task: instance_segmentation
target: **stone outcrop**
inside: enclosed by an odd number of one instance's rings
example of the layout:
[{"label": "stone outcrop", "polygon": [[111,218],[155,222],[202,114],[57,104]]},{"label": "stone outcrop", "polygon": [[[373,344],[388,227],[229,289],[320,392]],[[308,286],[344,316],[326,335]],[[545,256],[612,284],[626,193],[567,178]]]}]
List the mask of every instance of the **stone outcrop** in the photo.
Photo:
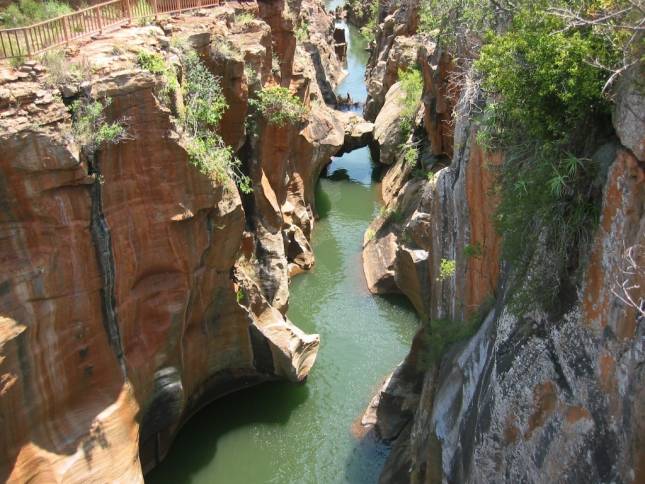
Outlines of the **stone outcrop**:
[{"label": "stone outcrop", "polygon": [[[164,457],[179,426],[199,408],[218,397],[252,384],[281,378],[302,383],[316,359],[318,336],[303,333],[285,317],[290,267],[310,268],[314,262],[309,242],[314,221],[313,188],[323,165],[344,145],[344,121],[324,105],[311,50],[296,46],[292,21],[278,16],[299,10],[299,4],[277,2],[244,2],[239,8],[256,12],[266,19],[235,25],[234,8],[220,7],[196,16],[166,20],[164,25],[125,29],[68,48],[69,63],[82,56],[93,63],[91,78],[51,88],[46,73],[5,73],[0,88],[0,172],[2,204],[0,258],[4,261],[0,295],[0,478],[12,482],[77,482],[100,481],[141,482],[143,473]],[[135,66],[138,49],[154,50],[178,68],[180,63],[169,36],[187,38],[213,73],[220,77],[229,108],[221,129],[222,136],[238,153],[253,182],[253,195],[241,197],[234,183],[213,180],[190,163],[184,135],[173,115],[182,108],[180,95],[170,106],[161,94],[163,79]],[[105,112],[107,119],[124,121],[128,137],[118,144],[102,146],[92,157],[79,148],[70,134],[72,122],[67,104],[82,95],[113,100]],[[302,98],[310,113],[301,125],[282,128],[261,125],[252,133],[245,124],[249,97],[263,85],[278,81]],[[272,70],[274,44],[282,61],[279,73]]]},{"label": "stone outcrop", "polygon": [[366,73],[368,96],[365,106],[365,118],[370,121],[375,120],[385,101],[385,97],[390,88],[398,79],[398,70],[412,67],[417,63],[419,46],[430,44],[430,39],[424,35],[410,35],[415,32],[418,19],[414,9],[401,8],[388,15],[379,26],[376,33],[375,47],[371,53]]},{"label": "stone outcrop", "polygon": [[390,87],[385,98],[385,101],[374,122],[374,146],[375,148],[373,158],[377,159],[379,163],[386,165],[393,164],[402,143],[401,118],[405,97],[405,93],[401,86],[401,83],[397,82]]},{"label": "stone outcrop", "polygon": [[[415,338],[410,353],[376,395],[361,422],[393,445],[380,482],[639,482],[644,478],[642,430],[645,425],[643,399],[643,315],[618,297],[624,277],[632,277],[629,283],[643,288],[643,241],[645,226],[643,136],[643,97],[633,81],[641,75],[638,71],[628,72],[618,90],[613,123],[618,140],[602,145],[594,157],[606,169],[600,220],[591,249],[582,255],[575,288],[560,314],[546,314],[536,310],[519,316],[511,312],[509,278],[513,268],[503,264],[495,222],[494,167],[504,161],[504,153],[489,153],[477,144],[476,127],[469,119],[468,108],[478,96],[464,79],[458,82],[449,57],[431,47],[418,49],[424,82],[422,121],[414,135],[420,143],[419,166],[427,175],[416,173],[398,157],[385,176],[382,190],[386,208],[366,233],[363,258],[367,282],[372,292],[401,292],[411,300],[423,320],[465,321],[477,317],[482,323],[474,337],[451,346],[440,360],[430,360],[432,330],[425,324]],[[641,269],[625,276],[625,250],[630,247],[635,265]],[[547,261],[548,254],[536,254],[527,271],[528,277]],[[455,273],[446,275],[441,271],[443,261],[454,261]],[[383,43],[373,58],[386,58],[388,43]],[[397,28],[406,31],[404,20]]]}]

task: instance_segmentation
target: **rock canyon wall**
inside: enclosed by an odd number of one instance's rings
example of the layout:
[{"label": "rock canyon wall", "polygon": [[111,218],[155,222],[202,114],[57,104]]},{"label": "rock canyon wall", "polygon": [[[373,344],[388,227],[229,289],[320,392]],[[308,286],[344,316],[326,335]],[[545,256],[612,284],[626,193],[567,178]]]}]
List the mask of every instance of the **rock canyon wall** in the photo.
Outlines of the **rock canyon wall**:
[{"label": "rock canyon wall", "polygon": [[[645,417],[643,398],[643,316],[616,296],[625,275],[624,249],[634,246],[635,263],[642,268],[645,221],[644,165],[645,99],[635,80],[643,73],[635,70],[625,77],[617,94],[613,118],[614,138],[597,149],[594,159],[603,167],[601,217],[588,254],[583,254],[573,288],[559,301],[561,312],[527,311],[518,316],[510,307],[511,277],[517,270],[502,259],[500,237],[496,228],[495,167],[502,163],[506,154],[487,151],[477,143],[477,126],[469,112],[482,95],[466,75],[456,76],[449,55],[415,32],[411,14],[402,10],[390,12],[379,28],[368,74],[369,97],[365,117],[375,120],[375,149],[391,164],[383,180],[382,193],[386,206],[365,235],[363,262],[368,286],[373,293],[404,293],[410,300],[425,323],[416,337],[409,354],[376,395],[363,418],[363,424],[393,445],[380,482],[639,482],[645,479],[642,436]],[[389,136],[400,118],[401,98],[397,72],[417,63],[423,76],[423,99],[411,138],[420,151],[415,163],[406,162],[398,136]],[[434,360],[432,351],[442,333],[434,322],[477,321],[482,325],[473,337],[449,346],[443,357]],[[549,254],[537,252],[527,269],[524,284],[540,274],[538,267],[549,263]],[[643,288],[642,272],[631,282]]]},{"label": "rock canyon wall", "polygon": [[[319,336],[305,334],[287,319],[289,275],[312,267],[314,259],[309,242],[314,221],[314,185],[326,161],[344,145],[345,121],[325,105],[323,93],[330,94],[342,71],[329,42],[333,21],[315,0],[273,0],[261,2],[228,2],[225,6],[161,21],[159,25],[125,28],[68,48],[65,62],[91,65],[84,79],[57,86],[43,67],[31,62],[19,71],[2,68],[0,75],[0,178],[2,209],[0,220],[2,272],[0,306],[0,482],[141,482],[143,473],[163,458],[183,421],[211,400],[249,385],[280,378],[302,382],[315,361]],[[163,99],[164,78],[136,66],[139,50],[154,52],[181,71],[175,39],[193,46],[211,73],[219,77],[229,107],[220,125],[220,135],[237,153],[252,182],[252,194],[240,194],[234,183],[214,180],[190,164],[185,135],[174,120],[183,105],[180,94],[170,104]],[[70,103],[81,96],[112,100],[105,113],[108,120],[123,120],[128,137],[118,144],[102,146],[91,159],[85,157],[71,135]],[[247,123],[250,99],[265,85],[282,85],[298,96],[307,108],[307,118],[299,125],[274,126],[261,120],[251,129]],[[294,31],[302,22],[311,26],[305,43],[298,42]]]}]

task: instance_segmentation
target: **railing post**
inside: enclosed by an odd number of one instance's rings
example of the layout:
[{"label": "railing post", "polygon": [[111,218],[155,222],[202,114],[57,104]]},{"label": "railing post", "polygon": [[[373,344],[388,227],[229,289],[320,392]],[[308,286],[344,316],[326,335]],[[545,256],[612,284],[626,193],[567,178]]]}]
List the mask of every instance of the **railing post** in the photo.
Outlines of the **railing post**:
[{"label": "railing post", "polygon": [[132,17],[130,4],[129,0],[123,0],[123,5],[125,8],[125,16],[126,16],[128,20],[128,24],[131,24],[132,22]]},{"label": "railing post", "polygon": [[27,33],[28,28],[24,28],[22,32],[23,32],[27,49],[27,55],[30,56],[31,56],[31,50],[29,40]]},{"label": "railing post", "polygon": [[182,8],[181,4],[181,0],[177,0],[177,11],[178,13],[181,12]]},{"label": "railing post", "polygon": [[69,43],[70,38],[69,33],[68,17],[64,16],[62,19],[63,26],[63,30],[66,44]]},{"label": "railing post", "polygon": [[99,33],[102,34],[103,32],[103,27],[102,16],[101,12],[102,8],[100,7],[99,7],[95,10],[97,10],[98,23],[99,27]]},{"label": "railing post", "polygon": [[152,0],[153,8],[155,16],[155,21],[159,20],[158,19],[158,9],[157,0]]}]

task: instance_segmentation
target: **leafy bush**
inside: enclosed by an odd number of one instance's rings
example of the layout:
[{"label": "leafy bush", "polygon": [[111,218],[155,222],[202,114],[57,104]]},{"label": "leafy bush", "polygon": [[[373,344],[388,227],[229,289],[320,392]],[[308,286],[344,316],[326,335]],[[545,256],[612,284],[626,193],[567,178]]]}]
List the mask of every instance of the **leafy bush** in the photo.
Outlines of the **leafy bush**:
[{"label": "leafy bush", "polygon": [[73,10],[68,4],[54,0],[47,0],[42,2],[34,0],[20,0],[18,3],[14,3],[5,8],[0,14],[0,25],[8,28],[24,26],[43,21],[73,12]]},{"label": "leafy bush", "polygon": [[437,279],[439,281],[443,281],[452,277],[453,277],[456,271],[456,260],[442,259],[440,263],[440,273]]},{"label": "leafy bush", "polygon": [[221,87],[219,79],[214,76],[201,61],[196,53],[191,50],[182,57],[185,72],[184,87],[186,108],[185,125],[191,134],[198,136],[202,133],[217,128],[220,121],[228,106]]},{"label": "leafy bush", "polygon": [[90,80],[93,70],[92,66],[86,57],[81,57],[80,61],[76,62],[71,62],[66,57],[64,51],[60,50],[51,50],[42,54],[41,58],[41,62],[47,69],[47,84],[51,86],[55,86],[64,84],[75,81]]},{"label": "leafy bush", "polygon": [[168,64],[162,55],[160,54],[144,50],[139,50],[137,57],[137,64],[142,68],[156,75],[163,75],[163,87],[159,93],[164,101],[168,102],[170,94],[176,91],[180,87],[174,67]]},{"label": "leafy bush", "polygon": [[235,14],[234,19],[234,23],[244,26],[250,23],[256,19],[256,16],[249,12],[241,12],[243,13]]},{"label": "leafy bush", "polygon": [[309,26],[308,22],[304,21],[301,21],[298,27],[295,32],[295,35],[298,42],[303,42],[307,40],[309,36]]},{"label": "leafy bush", "polygon": [[[516,289],[511,306],[518,314],[537,304],[547,310],[553,310],[572,269],[571,260],[589,241],[598,221],[601,196],[593,187],[599,167],[589,158],[604,127],[609,127],[610,102],[602,95],[608,74],[592,65],[591,59],[606,65],[615,64],[618,53],[605,37],[594,35],[593,30],[568,29],[562,19],[544,12],[544,1],[537,5],[528,5],[516,12],[504,35],[487,35],[475,67],[482,77],[482,85],[492,100],[485,109],[477,140],[486,147],[505,150],[506,160],[498,172],[498,187],[501,199],[497,213],[497,225],[503,237],[503,256],[515,267],[513,283]],[[549,262],[533,269],[531,277],[525,277],[533,255],[539,249],[548,254]]]},{"label": "leafy bush", "polygon": [[414,128],[415,117],[420,106],[423,87],[423,81],[420,70],[417,68],[405,70],[399,70],[398,76],[404,96],[402,102],[402,108],[400,122],[401,134],[402,142],[407,141]]},{"label": "leafy bush", "polygon": [[[219,81],[204,65],[194,50],[184,49],[182,53],[182,61],[184,70],[183,83],[184,100],[186,107],[182,120],[183,126],[189,136],[187,147],[190,162],[204,174],[222,183],[229,179],[233,179],[244,194],[252,191],[250,178],[242,173],[240,161],[235,157],[232,149],[226,146],[220,135],[215,132],[228,106]],[[153,65],[158,67],[156,60]]]},{"label": "leafy bush", "polygon": [[137,63],[141,68],[146,70],[154,74],[163,74],[167,70],[166,63],[163,57],[159,54],[152,52],[144,50],[139,50],[137,57]]},{"label": "leafy bush", "polygon": [[465,321],[455,321],[447,319],[439,319],[426,321],[423,326],[424,332],[423,342],[425,351],[421,353],[419,363],[421,368],[427,369],[434,365],[439,364],[446,351],[453,345],[461,341],[466,341],[476,334],[479,329],[492,308],[494,304],[494,298],[490,297],[483,302],[475,313]]},{"label": "leafy bush", "polygon": [[253,108],[257,109],[269,124],[282,127],[288,124],[295,124],[301,121],[306,114],[306,110],[301,100],[290,92],[288,88],[274,86],[263,88],[257,95],[257,99],[252,99],[248,102]]},{"label": "leafy bush", "polygon": [[[362,35],[368,40],[374,40],[376,30],[379,24],[380,0],[376,0],[368,3],[369,7],[369,13],[367,13],[367,23],[360,30]],[[361,7],[359,11],[361,16],[366,16],[363,12],[363,7]]]},{"label": "leafy bush", "polygon": [[405,164],[412,166],[416,165],[418,160],[419,154],[418,148],[413,144],[406,144],[404,148],[403,156]]},{"label": "leafy bush", "polygon": [[105,108],[111,104],[111,98],[107,98],[102,102],[97,100],[81,99],[73,102],[71,108],[73,117],[72,130],[74,138],[80,146],[89,153],[92,153],[105,144],[115,144],[127,138],[127,132],[123,123],[118,121],[110,123],[106,121],[104,113]]}]

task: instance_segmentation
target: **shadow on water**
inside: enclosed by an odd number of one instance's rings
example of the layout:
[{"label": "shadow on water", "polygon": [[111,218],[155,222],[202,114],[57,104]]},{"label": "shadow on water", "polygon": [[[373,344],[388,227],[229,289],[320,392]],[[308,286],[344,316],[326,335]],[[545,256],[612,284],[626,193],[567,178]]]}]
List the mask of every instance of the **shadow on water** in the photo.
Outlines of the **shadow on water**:
[{"label": "shadow on water", "polygon": [[321,190],[317,187],[315,191],[315,203],[317,215],[320,220],[327,218],[332,208],[332,203],[330,198],[328,194],[323,190]]},{"label": "shadow on water", "polygon": [[[146,476],[146,481],[172,484],[193,482],[193,477],[212,462],[218,450],[218,443],[234,430],[252,425],[265,424],[285,427],[294,410],[306,402],[310,395],[310,389],[305,385],[299,385],[286,382],[270,382],[237,392],[215,401],[204,408],[191,418],[182,429],[173,443],[171,451],[174,455],[174,459],[183,462],[182,466],[173,465],[171,460],[165,460]],[[275,402],[279,401],[281,405],[258,405],[258,402]]]},{"label": "shadow on water", "polygon": [[375,484],[378,480],[380,473],[389,451],[389,446],[377,440],[372,434],[369,434],[362,439],[358,441],[347,460],[345,467],[345,482],[349,484]]}]

